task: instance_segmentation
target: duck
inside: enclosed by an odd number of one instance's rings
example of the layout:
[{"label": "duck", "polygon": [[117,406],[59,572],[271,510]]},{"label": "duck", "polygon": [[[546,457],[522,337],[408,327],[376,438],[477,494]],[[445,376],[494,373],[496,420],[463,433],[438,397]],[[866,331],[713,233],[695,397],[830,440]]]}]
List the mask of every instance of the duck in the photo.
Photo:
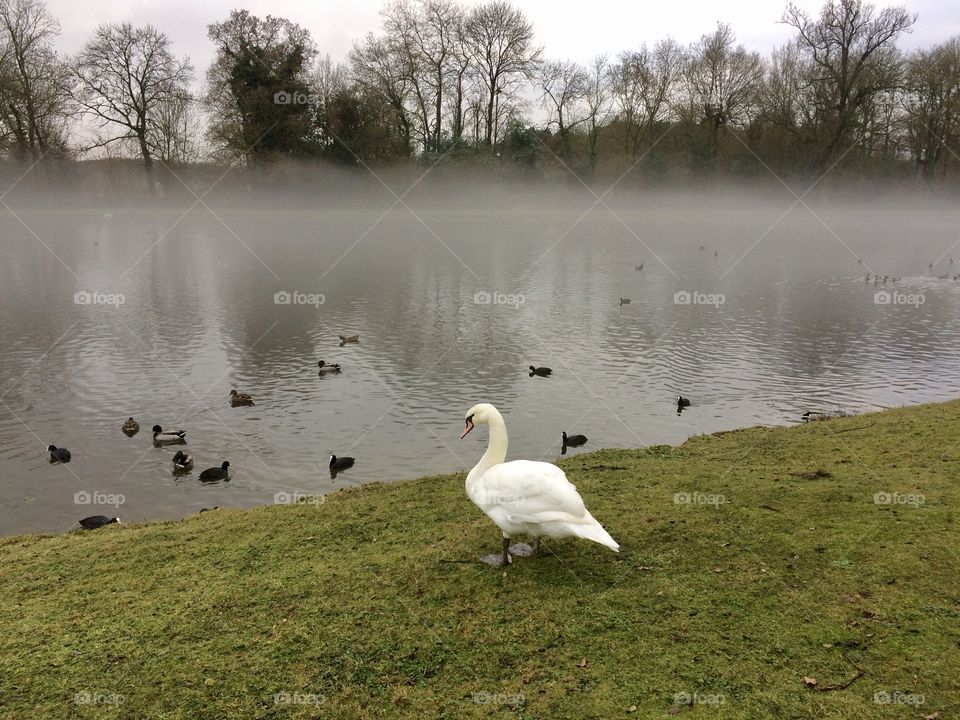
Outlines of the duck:
[{"label": "duck", "polygon": [[183,450],[178,450],[176,454],[174,455],[172,460],[175,472],[188,472],[194,468],[194,460],[191,455],[183,453]]},{"label": "duck", "polygon": [[[480,403],[470,408],[466,414],[462,440],[478,425],[489,425],[488,447],[466,478],[465,485],[467,496],[500,528],[503,537],[500,553],[486,556],[480,560],[490,565],[506,567],[512,562],[512,555],[523,556],[537,554],[541,537],[556,538],[577,537],[593,541],[619,552],[619,546],[587,509],[581,496],[559,467],[545,462],[522,460],[506,462],[508,439],[505,421],[496,407],[488,403]],[[511,540],[519,534],[534,538],[534,547],[523,544],[511,545]]]},{"label": "duck", "polygon": [[622,306],[625,304],[629,304],[632,302],[631,299],[627,298],[620,297],[619,300],[619,305]]},{"label": "duck", "polygon": [[359,343],[359,335],[351,335],[347,336],[343,335],[339,335],[340,343],[341,347],[349,343]]},{"label": "duck", "polygon": [[331,455],[329,463],[329,468],[331,472],[337,472],[345,470],[351,467],[355,464],[355,458],[351,457],[338,457],[335,455]]},{"label": "duck", "polygon": [[224,461],[219,468],[208,468],[201,472],[198,479],[205,482],[222,480],[226,481],[230,481],[229,472],[230,463],[228,461]]},{"label": "duck", "polygon": [[551,368],[545,367],[536,367],[530,364],[529,369],[529,373],[531,377],[535,375],[541,377],[546,377],[550,376],[553,372]]},{"label": "duck", "polygon": [[158,446],[163,445],[182,444],[186,443],[185,437],[186,431],[179,430],[175,431],[164,431],[160,425],[154,425],[152,428],[154,444]]},{"label": "duck", "polygon": [[825,420],[829,418],[829,415],[826,413],[818,411],[806,411],[801,415],[803,422],[807,422]]},{"label": "duck", "polygon": [[635,265],[635,271],[640,272],[638,271],[643,271],[644,267],[644,263],[640,263],[639,265]]},{"label": "duck", "polygon": [[676,402],[677,402],[676,411],[678,415],[681,415],[683,410],[688,407],[690,407],[690,400],[678,394]]},{"label": "duck", "polygon": [[231,406],[235,407],[242,406],[250,406],[254,405],[254,401],[251,395],[244,393],[239,393],[236,389],[232,389],[229,394]]},{"label": "duck", "polygon": [[140,427],[138,422],[134,420],[134,418],[130,417],[122,424],[122,432],[129,436],[133,436],[139,431]]},{"label": "duck", "polygon": [[562,443],[564,446],[577,447],[584,445],[588,441],[587,437],[581,434],[568,436],[564,430],[562,433]]},{"label": "duck", "polygon": [[47,452],[49,453],[51,462],[65,463],[70,462],[72,456],[71,455],[70,451],[65,448],[59,448],[52,444],[47,447]]},{"label": "duck", "polygon": [[318,360],[319,374],[333,373],[337,373],[341,372],[341,365],[336,363],[332,364],[328,364],[323,360]]},{"label": "duck", "polygon": [[112,524],[121,524],[119,517],[110,517],[102,515],[96,515],[94,516],[87,517],[78,521],[81,527],[85,530],[93,530]]}]

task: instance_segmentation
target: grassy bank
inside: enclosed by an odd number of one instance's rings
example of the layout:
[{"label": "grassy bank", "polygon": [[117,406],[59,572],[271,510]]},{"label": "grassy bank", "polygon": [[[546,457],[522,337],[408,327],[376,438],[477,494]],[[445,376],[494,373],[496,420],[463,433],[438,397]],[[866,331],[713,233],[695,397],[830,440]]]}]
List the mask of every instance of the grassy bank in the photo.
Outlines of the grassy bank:
[{"label": "grassy bank", "polygon": [[960,711],[960,525],[960,401],[773,430],[758,428],[692,439],[682,446],[588,453],[562,462],[592,511],[623,547],[619,556],[596,544],[570,540],[549,542],[546,557],[518,560],[506,573],[473,561],[498,547],[498,530],[465,498],[462,474],[362,487],[332,495],[321,503],[216,511],[177,522],[104,528],[93,533],[0,539],[0,718],[468,718],[767,717],[790,718],[955,718]]}]

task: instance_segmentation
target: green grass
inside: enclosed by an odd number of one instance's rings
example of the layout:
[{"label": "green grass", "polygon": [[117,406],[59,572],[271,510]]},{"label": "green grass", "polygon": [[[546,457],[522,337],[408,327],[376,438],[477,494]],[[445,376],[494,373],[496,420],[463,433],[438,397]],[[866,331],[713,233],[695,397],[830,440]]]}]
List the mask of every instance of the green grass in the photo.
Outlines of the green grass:
[{"label": "green grass", "polygon": [[[174,522],[109,527],[92,533],[0,538],[0,718],[433,718],[629,718],[682,716],[720,718],[889,718],[956,717],[960,711],[960,602],[958,509],[960,471],[960,401],[777,429],[756,428],[692,439],[682,446],[582,454],[562,462],[592,511],[622,545],[620,555],[586,541],[552,541],[544,557],[518,560],[507,572],[474,561],[499,547],[499,531],[465,497],[462,474],[371,485],[333,494],[322,503],[217,511]],[[876,492],[923,495],[923,504],[875,504]],[[674,493],[700,493],[718,504],[677,504]],[[677,693],[696,694],[701,703],[677,705]],[[850,681],[860,667],[865,674],[845,689],[818,690]],[[100,695],[96,704],[76,704],[77,693]],[[275,703],[276,692],[312,704]],[[875,693],[887,693],[900,702],[877,704]]]}]

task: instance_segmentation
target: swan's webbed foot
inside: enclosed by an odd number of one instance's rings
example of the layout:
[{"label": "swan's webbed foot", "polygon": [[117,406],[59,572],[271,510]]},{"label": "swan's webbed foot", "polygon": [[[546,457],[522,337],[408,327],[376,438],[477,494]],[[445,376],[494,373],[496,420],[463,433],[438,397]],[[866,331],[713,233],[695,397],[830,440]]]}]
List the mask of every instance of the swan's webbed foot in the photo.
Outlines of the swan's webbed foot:
[{"label": "swan's webbed foot", "polygon": [[536,552],[537,548],[526,543],[517,543],[509,547],[509,554],[520,557],[528,557],[534,555]]},{"label": "swan's webbed foot", "polygon": [[510,554],[510,538],[504,536],[503,541],[501,554],[497,555],[492,554],[485,556],[480,560],[483,562],[495,566],[504,567],[508,566],[512,562],[512,558]]}]

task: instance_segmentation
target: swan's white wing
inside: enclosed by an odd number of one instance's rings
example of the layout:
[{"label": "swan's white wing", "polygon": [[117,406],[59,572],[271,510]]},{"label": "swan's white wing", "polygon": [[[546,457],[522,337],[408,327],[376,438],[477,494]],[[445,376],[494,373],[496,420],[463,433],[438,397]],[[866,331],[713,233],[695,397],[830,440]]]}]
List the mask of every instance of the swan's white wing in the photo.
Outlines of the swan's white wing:
[{"label": "swan's white wing", "polygon": [[497,465],[486,472],[480,480],[476,502],[484,509],[496,507],[509,514],[512,521],[517,524],[539,523],[552,521],[583,522],[590,518],[582,499],[574,486],[559,467],[545,462],[519,460]]},{"label": "swan's white wing", "polygon": [[489,469],[470,490],[471,499],[499,526],[507,538],[515,533],[559,538],[575,536],[595,541],[618,552],[619,546],[587,510],[576,488],[566,477],[561,469],[549,463],[520,460],[497,465]]}]

